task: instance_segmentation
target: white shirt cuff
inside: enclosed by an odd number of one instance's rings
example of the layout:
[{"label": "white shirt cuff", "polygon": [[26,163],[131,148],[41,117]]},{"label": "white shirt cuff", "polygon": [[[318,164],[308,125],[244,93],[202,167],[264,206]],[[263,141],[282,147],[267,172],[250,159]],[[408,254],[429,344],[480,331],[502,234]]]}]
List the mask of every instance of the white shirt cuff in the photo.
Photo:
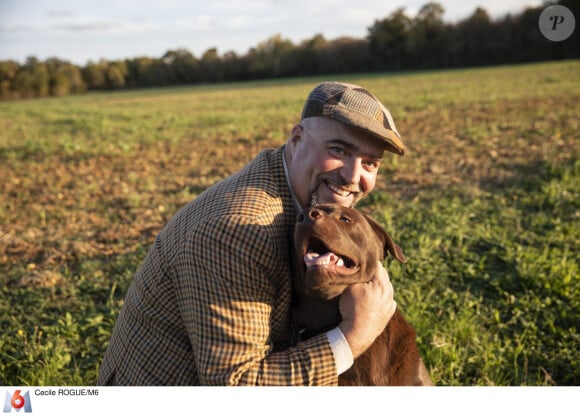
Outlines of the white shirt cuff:
[{"label": "white shirt cuff", "polygon": [[340,328],[337,327],[325,333],[328,339],[334,356],[338,374],[339,375],[348,370],[353,365],[353,356],[349,345]]}]

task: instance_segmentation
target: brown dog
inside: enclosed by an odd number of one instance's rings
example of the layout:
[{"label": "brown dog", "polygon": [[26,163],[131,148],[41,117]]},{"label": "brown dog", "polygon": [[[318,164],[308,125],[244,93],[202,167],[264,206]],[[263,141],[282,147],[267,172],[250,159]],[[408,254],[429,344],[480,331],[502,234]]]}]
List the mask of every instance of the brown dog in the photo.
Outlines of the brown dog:
[{"label": "brown dog", "polygon": [[[293,311],[295,320],[306,330],[303,334],[305,338],[337,326],[341,319],[338,307],[338,296],[351,284],[363,282],[373,276],[378,262],[390,254],[399,261],[407,262],[401,249],[375,220],[352,208],[329,204],[308,208],[298,215],[294,238],[293,286],[294,290]],[[348,371],[339,376],[339,385],[434,385],[421,359],[416,343],[416,333],[397,310],[385,329],[364,354],[358,357]]]}]

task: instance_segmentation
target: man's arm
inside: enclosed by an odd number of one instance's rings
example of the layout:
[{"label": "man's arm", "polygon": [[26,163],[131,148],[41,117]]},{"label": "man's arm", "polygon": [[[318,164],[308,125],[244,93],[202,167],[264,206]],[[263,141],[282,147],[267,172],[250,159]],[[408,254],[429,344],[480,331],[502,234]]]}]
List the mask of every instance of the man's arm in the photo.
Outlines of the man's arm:
[{"label": "man's arm", "polygon": [[[280,291],[281,284],[274,273],[279,272],[276,245],[265,231],[265,227],[247,222],[244,218],[227,217],[197,226],[190,243],[180,255],[174,277],[179,305],[194,352],[199,378],[202,384],[215,385],[337,385],[337,372],[333,354],[328,340],[325,334],[318,335],[287,350],[273,353],[272,328],[278,325],[288,325],[287,307],[285,322],[274,322],[274,309],[290,303],[290,281],[285,283],[288,290]],[[278,299],[284,295],[288,299]]]}]

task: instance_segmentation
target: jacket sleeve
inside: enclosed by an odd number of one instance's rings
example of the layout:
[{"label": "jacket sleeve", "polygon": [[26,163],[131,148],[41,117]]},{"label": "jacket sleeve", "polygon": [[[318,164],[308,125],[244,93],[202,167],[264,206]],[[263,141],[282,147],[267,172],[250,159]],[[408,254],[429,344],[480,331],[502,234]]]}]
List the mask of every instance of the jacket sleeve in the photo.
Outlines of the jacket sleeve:
[{"label": "jacket sleeve", "polygon": [[275,273],[279,270],[280,256],[273,238],[268,235],[267,227],[253,223],[243,216],[235,217],[229,216],[198,224],[175,263],[174,278],[179,306],[193,349],[200,382],[205,385],[336,385],[338,380],[333,354],[325,333],[317,336],[284,351],[272,352],[273,346],[270,336],[273,308],[279,300],[275,298],[278,294]]}]

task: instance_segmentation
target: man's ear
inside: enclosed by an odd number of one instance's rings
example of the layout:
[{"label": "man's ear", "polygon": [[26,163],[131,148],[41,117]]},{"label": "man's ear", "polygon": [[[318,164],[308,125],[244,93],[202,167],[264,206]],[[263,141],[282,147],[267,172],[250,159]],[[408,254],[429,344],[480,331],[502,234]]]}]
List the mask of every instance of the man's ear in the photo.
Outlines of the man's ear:
[{"label": "man's ear", "polygon": [[363,214],[373,230],[377,235],[383,244],[383,259],[387,257],[390,254],[401,263],[406,263],[407,259],[404,254],[401,247],[395,243],[388,233],[384,229],[378,222],[371,217],[365,214]]},{"label": "man's ear", "polygon": [[299,124],[298,124],[293,127],[289,140],[290,144],[293,146],[297,145],[298,143],[302,138],[304,130],[303,126]]}]

